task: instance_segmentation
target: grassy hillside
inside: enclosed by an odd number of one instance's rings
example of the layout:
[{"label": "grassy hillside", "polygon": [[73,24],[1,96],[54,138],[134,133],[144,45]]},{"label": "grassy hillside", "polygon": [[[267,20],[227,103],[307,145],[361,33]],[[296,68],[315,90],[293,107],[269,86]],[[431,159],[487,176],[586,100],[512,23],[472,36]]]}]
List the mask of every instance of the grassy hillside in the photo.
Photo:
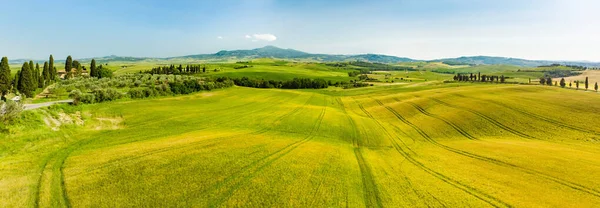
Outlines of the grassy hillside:
[{"label": "grassy hillside", "polygon": [[50,206],[97,207],[134,206],[227,206],[382,207],[415,206],[482,207],[591,207],[600,203],[600,183],[597,179],[600,171],[600,129],[597,125],[600,99],[597,95],[578,91],[536,86],[453,84],[442,85],[424,82],[395,86],[386,86],[347,90],[290,90],[233,88],[178,97],[106,103],[82,106],[60,106],[25,113],[25,123],[10,135],[0,135],[0,207]]}]

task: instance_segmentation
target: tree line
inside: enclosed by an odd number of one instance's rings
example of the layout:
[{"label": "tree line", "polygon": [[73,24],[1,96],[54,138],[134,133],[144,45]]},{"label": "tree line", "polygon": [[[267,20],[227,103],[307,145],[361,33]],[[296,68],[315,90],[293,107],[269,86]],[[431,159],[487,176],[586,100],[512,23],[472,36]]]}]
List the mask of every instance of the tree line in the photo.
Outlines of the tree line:
[{"label": "tree line", "polygon": [[12,77],[8,59],[7,57],[3,57],[0,63],[0,92],[3,101],[6,101],[6,95],[11,92],[17,94],[19,93],[26,97],[33,97],[34,92],[39,88],[43,88],[57,81],[57,71],[55,66],[54,68],[54,60],[52,55],[50,55],[49,61],[44,63],[43,67],[40,69],[39,64],[32,61],[24,62],[20,70],[18,70],[14,77]]},{"label": "tree line", "polygon": [[495,75],[483,75],[482,76],[480,72],[477,74],[472,74],[474,73],[466,74],[458,74],[453,77],[454,82],[455,81],[468,81],[473,82],[477,81],[482,82],[494,82],[494,80],[497,84],[498,82],[503,83],[506,81],[506,77],[503,75],[499,76]]},{"label": "tree line", "polygon": [[165,75],[172,74],[193,74],[200,73],[200,72],[204,73],[206,72],[206,68],[205,66],[197,65],[185,65],[185,68],[184,66],[180,64],[179,66],[172,65],[155,67],[149,70],[141,72],[143,73],[154,74],[167,74]]},{"label": "tree line", "polygon": [[[160,75],[138,74],[130,74],[112,78],[102,78],[104,79],[79,77],[63,81],[53,88],[53,92],[68,92],[70,97],[74,100],[74,104],[87,103],[97,103],[117,100],[123,98],[140,99],[144,98],[184,94],[188,94],[200,91],[209,91],[213,89],[226,88],[234,85],[233,81],[222,79],[204,78],[182,75]],[[119,92],[124,91],[124,93]]]},{"label": "tree line", "polygon": [[[39,63],[35,63],[31,60],[28,62],[24,62],[20,70],[18,70],[14,77],[11,77],[11,72],[8,59],[7,57],[2,57],[0,64],[0,92],[2,100],[6,102],[6,95],[11,92],[16,94],[20,94],[25,97],[29,98],[33,97],[36,90],[39,89],[43,89],[50,85],[55,83],[60,79],[58,71],[54,64],[54,59],[52,55],[50,55],[49,60],[45,62],[41,68],[40,67]],[[88,70],[78,60],[72,60],[72,56],[68,56],[65,62],[65,79],[69,79],[78,76],[82,76],[83,72]],[[112,77],[112,71],[104,68],[96,65],[96,62],[93,58],[90,64],[90,72],[88,76],[100,78],[107,77]]]},{"label": "tree line", "polygon": [[[544,80],[544,78],[540,78],[540,84],[544,85],[545,84],[549,86],[552,86],[552,79],[550,78],[548,78]],[[566,82],[564,78],[561,78],[560,83],[554,82],[554,84],[555,86],[560,85],[560,87],[565,88],[566,86]],[[589,81],[588,77],[586,77],[584,83],[585,90],[588,90],[589,88]],[[578,80],[575,81],[575,86],[577,90],[579,89],[580,81]],[[597,93],[599,87],[597,81],[594,85],[594,89]],[[569,88],[572,88],[572,81],[570,81],[569,84]]]},{"label": "tree line", "polygon": [[364,87],[369,85],[365,83],[352,81],[348,82],[343,81],[341,82],[337,82],[327,81],[323,79],[297,78],[291,79],[293,80],[283,81],[270,80],[247,78],[249,77],[235,78],[221,77],[216,80],[225,80],[229,79],[233,81],[235,85],[240,86],[258,88],[269,88],[292,89],[319,89],[328,88],[329,86],[333,86],[347,88]]}]

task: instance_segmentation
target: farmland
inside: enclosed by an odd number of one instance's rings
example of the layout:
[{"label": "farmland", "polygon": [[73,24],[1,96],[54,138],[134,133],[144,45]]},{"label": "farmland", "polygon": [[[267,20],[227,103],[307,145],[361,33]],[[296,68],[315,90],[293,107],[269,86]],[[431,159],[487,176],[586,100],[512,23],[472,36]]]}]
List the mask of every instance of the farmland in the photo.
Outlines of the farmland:
[{"label": "farmland", "polygon": [[597,179],[600,168],[600,130],[597,126],[600,96],[580,91],[533,85],[516,85],[419,82],[343,90],[333,88],[318,90],[259,89],[236,87],[182,96],[120,101],[78,106],[58,106],[23,113],[23,124],[9,135],[0,135],[0,206],[4,207],[175,206],[217,206],[392,207],[460,206],[483,207],[562,207],[566,206],[589,207],[600,203],[600,183]]}]

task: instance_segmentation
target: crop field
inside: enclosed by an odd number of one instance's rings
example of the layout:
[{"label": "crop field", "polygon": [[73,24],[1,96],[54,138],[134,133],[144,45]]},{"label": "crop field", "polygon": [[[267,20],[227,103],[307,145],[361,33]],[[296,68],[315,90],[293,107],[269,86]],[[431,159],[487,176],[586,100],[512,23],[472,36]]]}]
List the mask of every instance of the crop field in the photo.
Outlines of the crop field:
[{"label": "crop field", "polygon": [[237,87],[185,96],[114,102],[80,106],[59,106],[25,113],[28,123],[10,135],[0,135],[0,207],[129,207],[193,206],[318,207],[512,207],[592,207],[600,203],[600,129],[597,125],[600,97],[579,91],[537,86],[447,84],[442,86],[415,84],[410,85],[373,87],[343,91],[329,90],[293,90],[257,89]]}]

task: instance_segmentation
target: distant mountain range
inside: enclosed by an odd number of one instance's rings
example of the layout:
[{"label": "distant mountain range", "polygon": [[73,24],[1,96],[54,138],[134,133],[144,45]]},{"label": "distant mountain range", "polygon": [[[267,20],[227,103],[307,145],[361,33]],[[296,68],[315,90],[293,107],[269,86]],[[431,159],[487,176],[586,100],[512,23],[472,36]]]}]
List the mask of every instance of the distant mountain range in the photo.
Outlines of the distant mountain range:
[{"label": "distant mountain range", "polygon": [[[249,60],[259,58],[267,58],[282,59],[298,61],[333,62],[360,61],[382,63],[417,62],[446,62],[456,64],[483,65],[498,65],[496,64],[530,67],[553,64],[572,65],[591,67],[600,67],[600,63],[596,62],[576,61],[531,60],[501,57],[481,56],[476,56],[453,58],[430,60],[419,60],[402,57],[376,54],[342,55],[320,54],[314,54],[291,49],[284,49],[273,46],[265,46],[265,47],[248,50],[235,50],[229,51],[223,50],[213,54],[203,54],[164,58],[131,57],[115,56],[116,55],[94,58],[98,61],[103,62],[111,62],[120,61],[127,62],[150,61],[168,61],[195,60],[218,61],[241,60]],[[22,63],[27,60],[21,59],[9,61],[12,63]],[[83,63],[91,60],[91,58],[79,59]],[[35,61],[39,63],[44,61]],[[57,62],[62,62],[58,59]]]}]

